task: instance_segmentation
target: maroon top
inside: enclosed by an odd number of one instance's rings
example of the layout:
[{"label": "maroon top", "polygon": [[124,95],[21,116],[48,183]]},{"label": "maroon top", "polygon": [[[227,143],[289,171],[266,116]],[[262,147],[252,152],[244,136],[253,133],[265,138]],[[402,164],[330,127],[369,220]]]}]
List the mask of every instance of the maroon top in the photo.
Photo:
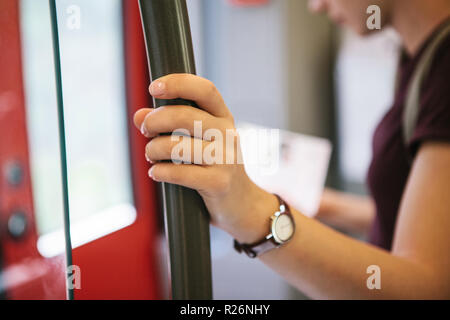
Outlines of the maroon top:
[{"label": "maroon top", "polygon": [[416,154],[421,144],[428,141],[441,141],[450,142],[450,36],[446,38],[436,53],[430,72],[424,82],[422,90],[419,116],[412,140],[408,148],[404,147],[402,128],[402,115],[409,82],[420,59],[425,50],[437,33],[443,26],[450,22],[450,18],[440,26],[426,42],[416,56],[410,58],[404,54],[400,62],[400,83],[396,93],[393,107],[388,111],[376,129],[373,140],[373,158],[369,170],[367,179],[370,192],[376,204],[376,217],[370,235],[370,242],[387,250],[391,249],[395,226],[400,203],[411,168],[409,157]]}]

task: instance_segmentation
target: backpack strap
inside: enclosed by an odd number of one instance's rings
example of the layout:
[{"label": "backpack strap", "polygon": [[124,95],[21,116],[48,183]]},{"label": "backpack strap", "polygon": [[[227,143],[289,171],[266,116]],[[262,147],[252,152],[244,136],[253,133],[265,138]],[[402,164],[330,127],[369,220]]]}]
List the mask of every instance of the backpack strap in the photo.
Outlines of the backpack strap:
[{"label": "backpack strap", "polygon": [[418,64],[414,73],[407,92],[403,115],[403,136],[404,144],[407,149],[413,137],[414,131],[417,124],[420,108],[420,96],[423,82],[430,71],[434,58],[436,52],[442,43],[450,33],[450,23],[448,23],[438,34],[433,40],[424,53]]}]

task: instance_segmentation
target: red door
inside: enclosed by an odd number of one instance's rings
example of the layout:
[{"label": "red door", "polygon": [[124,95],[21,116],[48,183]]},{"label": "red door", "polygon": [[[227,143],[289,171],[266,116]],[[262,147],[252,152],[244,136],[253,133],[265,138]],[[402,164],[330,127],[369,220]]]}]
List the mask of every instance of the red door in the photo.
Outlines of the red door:
[{"label": "red door", "polygon": [[2,282],[0,288],[6,298],[17,299],[66,299],[65,278],[65,254],[49,259],[44,259],[37,250],[37,244],[38,238],[35,221],[30,176],[28,144],[26,130],[24,93],[23,88],[19,15],[19,4],[17,0],[5,0],[0,2],[0,46],[1,50],[0,59],[0,163],[1,172],[0,189],[0,218],[2,254]]},{"label": "red door", "polygon": [[[0,2],[0,46],[2,53],[0,60],[0,135],[7,138],[0,141],[0,164],[3,174],[0,186],[1,268],[4,281],[0,286],[6,294],[6,298],[17,299],[66,299],[65,271],[65,253],[50,257],[43,256],[38,244],[43,239],[36,227],[36,196],[37,190],[31,179],[30,141],[27,129],[33,128],[27,111],[24,90],[24,83],[21,38],[20,17],[25,18],[19,11],[19,0],[5,0]],[[122,107],[126,109],[128,134],[127,141],[129,153],[131,183],[135,213],[134,220],[125,226],[79,245],[75,244],[72,253],[72,263],[81,270],[80,282],[81,288],[74,291],[75,299],[158,299],[160,295],[156,253],[157,230],[156,223],[157,206],[155,185],[146,176],[147,165],[143,155],[146,141],[136,131],[131,123],[132,115],[136,109],[151,104],[147,91],[148,81],[146,58],[139,13],[136,1],[123,1],[123,48],[125,63],[124,83],[126,88],[126,102]],[[14,235],[14,229],[20,230],[20,222],[26,221],[26,230],[18,235]],[[62,14],[70,9],[76,14],[76,7],[65,7],[61,9]],[[64,63],[64,50],[61,54]],[[72,152],[68,144],[68,153]],[[13,181],[17,175],[18,182]],[[66,83],[70,84],[70,78]]]}]

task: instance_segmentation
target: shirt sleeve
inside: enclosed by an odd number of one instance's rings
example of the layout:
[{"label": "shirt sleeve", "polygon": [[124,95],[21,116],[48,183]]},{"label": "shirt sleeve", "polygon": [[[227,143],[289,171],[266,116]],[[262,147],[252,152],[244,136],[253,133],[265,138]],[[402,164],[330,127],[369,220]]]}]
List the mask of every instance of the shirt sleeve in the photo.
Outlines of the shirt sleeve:
[{"label": "shirt sleeve", "polygon": [[410,145],[410,150],[414,155],[423,143],[431,141],[442,142],[448,142],[450,145],[450,36],[444,43],[440,50],[437,51],[433,65],[422,89],[419,115]]}]

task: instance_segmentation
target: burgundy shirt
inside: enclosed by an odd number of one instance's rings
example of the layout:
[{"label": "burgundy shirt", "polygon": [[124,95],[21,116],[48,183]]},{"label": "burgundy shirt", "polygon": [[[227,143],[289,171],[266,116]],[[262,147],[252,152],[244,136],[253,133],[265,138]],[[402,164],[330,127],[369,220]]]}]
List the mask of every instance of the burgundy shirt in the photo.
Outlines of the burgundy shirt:
[{"label": "burgundy shirt", "polygon": [[386,114],[375,131],[373,141],[373,158],[368,173],[367,181],[370,193],[376,204],[376,217],[370,233],[370,239],[371,243],[387,250],[391,249],[395,226],[400,203],[411,168],[409,156],[415,156],[421,144],[430,141],[442,141],[450,143],[450,36],[445,39],[436,53],[430,72],[426,78],[422,88],[419,117],[410,145],[405,147],[403,140],[402,125],[402,116],[409,82],[423,53],[437,33],[444,25],[450,22],[449,18],[445,23],[439,26],[414,57],[408,57],[405,53],[400,62],[400,82],[396,93],[393,107]]}]

